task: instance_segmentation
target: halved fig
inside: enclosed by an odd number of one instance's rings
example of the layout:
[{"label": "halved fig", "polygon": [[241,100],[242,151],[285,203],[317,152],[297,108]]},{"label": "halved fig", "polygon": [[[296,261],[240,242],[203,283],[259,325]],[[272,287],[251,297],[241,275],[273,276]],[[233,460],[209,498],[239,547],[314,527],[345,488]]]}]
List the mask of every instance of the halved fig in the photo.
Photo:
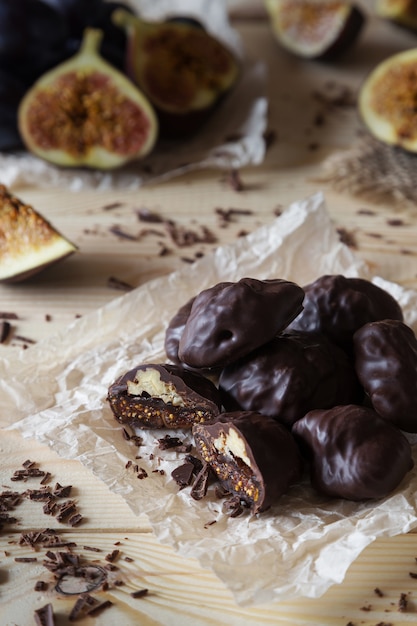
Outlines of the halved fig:
[{"label": "halved fig", "polygon": [[361,9],[348,1],[327,0],[320,2],[316,0],[265,0],[274,34],[280,44],[286,49],[298,56],[310,59],[332,59],[346,51],[356,41],[366,19]]},{"label": "halved fig", "polygon": [[417,83],[417,48],[393,55],[378,65],[371,73],[365,81],[359,93],[358,105],[361,116],[370,133],[384,143],[399,146],[410,152],[417,152],[417,110],[416,105]]},{"label": "halved fig", "polygon": [[20,103],[18,114],[19,129],[26,147],[41,158],[61,166],[85,166],[100,169],[111,169],[148,154],[156,143],[158,125],[155,113],[147,99],[129,79],[101,58],[98,52],[103,33],[98,29],[86,29],[81,47],[78,53],[42,76],[31,88]]},{"label": "halved fig", "polygon": [[63,259],[76,251],[77,247],[62,235],[31,206],[26,204],[9,192],[5,185],[0,185],[0,282],[11,283],[21,281],[30,277],[53,263]]},{"label": "halved fig", "polygon": [[122,9],[113,12],[114,22],[126,31],[128,38],[126,72],[147,96],[155,108],[159,119],[162,135],[171,137],[188,135],[197,130],[222,98],[236,84],[239,74],[239,65],[233,53],[217,39],[205,31],[199,23],[186,19],[170,20],[162,22],[146,22]]},{"label": "halved fig", "polygon": [[375,9],[376,14],[381,17],[394,22],[398,24],[414,31],[417,31],[417,0],[376,0]]}]

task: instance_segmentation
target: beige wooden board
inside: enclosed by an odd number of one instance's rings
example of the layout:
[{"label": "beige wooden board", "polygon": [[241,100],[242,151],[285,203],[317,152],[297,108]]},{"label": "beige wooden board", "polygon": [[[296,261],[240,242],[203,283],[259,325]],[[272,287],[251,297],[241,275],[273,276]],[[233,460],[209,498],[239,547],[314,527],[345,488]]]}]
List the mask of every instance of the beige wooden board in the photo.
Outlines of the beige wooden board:
[{"label": "beige wooden board", "polygon": [[[324,125],[315,124],[317,114],[324,112],[313,93],[348,88],[356,91],[371,68],[386,55],[417,44],[417,37],[371,18],[356,48],[337,64],[308,63],[285,54],[277,45],[266,22],[252,18],[236,23],[250,56],[265,59],[269,72],[269,128],[277,134],[262,166],[240,171],[245,190],[236,193],[227,180],[227,173],[206,170],[132,192],[94,192],[68,193],[58,189],[44,190],[29,188],[16,190],[20,197],[29,202],[80,248],[77,253],[26,283],[0,286],[1,310],[17,313],[18,319],[13,323],[15,336],[0,348],[0,355],[7,358],[30,340],[36,341],[66,327],[77,315],[84,315],[123,294],[107,286],[109,277],[115,277],[135,287],[156,276],[166,274],[219,244],[233,242],[241,234],[273,221],[277,210],[323,188],[330,213],[336,225],[355,238],[357,254],[371,263],[376,274],[417,289],[417,212],[414,207],[398,207],[389,202],[374,203],[338,193],[318,182],[323,158],[335,151],[351,146],[361,126],[355,107],[326,109]],[[35,461],[61,484],[71,484],[84,521],[78,528],[69,528],[44,515],[40,504],[26,501],[16,509],[19,524],[5,528],[0,537],[0,626],[28,626],[33,623],[33,610],[51,600],[59,616],[59,624],[68,624],[67,614],[74,600],[60,597],[51,588],[45,594],[33,591],[35,581],[49,573],[42,565],[43,552],[36,553],[37,563],[16,563],[15,556],[32,556],[32,550],[18,545],[20,532],[54,526],[85,555],[84,545],[102,548],[97,558],[102,559],[120,541],[120,575],[126,584],[100,594],[115,603],[99,617],[82,622],[104,625],[250,625],[267,624],[336,626],[390,624],[417,624],[417,582],[408,573],[416,570],[417,536],[412,534],[374,542],[352,565],[344,583],[334,587],[322,598],[244,609],[235,605],[230,594],[211,572],[202,569],[195,561],[183,559],[156,541],[145,519],[135,517],[124,502],[89,473],[80,463],[59,458],[54,452],[34,442],[23,441],[17,433],[0,432],[0,484],[23,490],[31,484],[10,483],[11,475],[27,457]],[[162,227],[139,222],[136,211],[145,207],[194,230],[206,226],[216,235],[216,243],[177,248]],[[237,208],[251,211],[246,215],[240,214],[226,227],[221,228],[217,209]],[[136,242],[115,236],[110,230],[115,226],[136,234],[151,226],[160,233],[143,234]],[[149,596],[134,600],[129,593],[139,587],[149,588]],[[400,612],[397,604],[401,593],[408,594],[408,611]],[[384,594],[381,598],[373,591],[378,587]],[[167,247],[171,253],[160,254]],[[369,9],[374,3],[363,3]]]}]

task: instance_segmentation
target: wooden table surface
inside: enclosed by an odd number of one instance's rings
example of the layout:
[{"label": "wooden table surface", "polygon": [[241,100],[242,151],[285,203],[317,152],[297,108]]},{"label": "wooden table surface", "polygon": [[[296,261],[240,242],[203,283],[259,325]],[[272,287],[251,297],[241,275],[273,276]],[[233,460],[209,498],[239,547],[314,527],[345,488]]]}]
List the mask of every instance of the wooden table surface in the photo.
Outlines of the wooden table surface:
[{"label": "wooden table surface", "polygon": [[[349,234],[358,255],[372,264],[376,274],[409,287],[417,288],[417,212],[414,206],[400,207],[390,202],[374,202],[341,194],[318,181],[323,158],[354,143],[361,125],[355,107],[327,107],[323,125],[314,122],[324,110],[313,94],[321,90],[351,89],[354,94],[370,69],[389,54],[416,45],[417,37],[371,17],[356,48],[335,64],[311,63],[290,57],[277,47],[266,19],[235,19],[249,55],[264,59],[269,69],[269,129],[276,136],[262,165],[239,171],[244,190],[236,191],[225,171],[200,171],[134,192],[89,192],[71,193],[56,189],[17,188],[14,193],[29,202],[80,248],[74,256],[48,269],[29,282],[0,287],[1,310],[17,313],[11,340],[0,346],[0,356],[4,359],[67,326],[77,316],[82,316],[123,294],[109,285],[110,276],[136,287],[150,279],[168,273],[222,243],[233,242],[242,233],[273,222],[277,210],[320,189],[324,191],[328,208],[336,226]],[[3,487],[21,491],[39,486],[39,479],[30,479],[23,485],[10,479],[28,458],[51,475],[49,484],[71,485],[85,522],[75,528],[57,522],[54,517],[44,515],[41,503],[24,499],[12,513],[18,522],[4,527],[0,538],[0,626],[30,626],[35,609],[52,602],[59,626],[66,624],[75,597],[61,595],[53,590],[52,575],[43,565],[47,548],[21,545],[21,534],[50,527],[58,529],[61,541],[74,543],[73,552],[110,569],[113,584],[98,596],[114,603],[98,615],[84,620],[85,624],[134,626],[179,625],[184,626],[285,624],[335,626],[417,624],[417,582],[409,573],[417,570],[417,536],[413,534],[377,540],[352,564],[344,582],[331,588],[322,598],[272,604],[248,609],[237,606],[226,588],[213,574],[158,543],[145,518],[137,518],[123,501],[76,461],[65,460],[38,442],[25,440],[18,433],[2,430],[0,438],[0,480]],[[147,208],[190,228],[208,227],[216,236],[216,243],[178,248],[165,233],[145,236],[134,242],[112,234],[112,226],[138,231],[137,209]],[[246,210],[222,228],[218,208]],[[49,583],[46,591],[33,590],[39,579]],[[146,587],[148,595],[134,599],[131,592]],[[407,608],[401,611],[401,594],[407,594]],[[119,549],[117,560],[111,564],[108,555]]]}]

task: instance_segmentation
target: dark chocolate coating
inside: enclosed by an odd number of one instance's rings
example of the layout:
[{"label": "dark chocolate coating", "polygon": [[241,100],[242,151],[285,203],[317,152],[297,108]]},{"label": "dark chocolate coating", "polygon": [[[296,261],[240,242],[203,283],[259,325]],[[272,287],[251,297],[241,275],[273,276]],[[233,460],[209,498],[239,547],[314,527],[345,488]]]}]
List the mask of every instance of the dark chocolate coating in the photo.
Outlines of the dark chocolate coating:
[{"label": "dark chocolate coating", "polygon": [[331,343],[325,336],[306,333],[284,333],[237,362],[223,369],[218,383],[223,396],[223,404],[228,410],[236,408],[258,411],[265,415],[269,415],[290,426],[312,408],[329,408],[337,404],[360,402],[363,395],[352,364],[342,349]]},{"label": "dark chocolate coating", "polygon": [[354,334],[355,365],[358,376],[371,401],[373,407],[380,416],[396,425],[400,429],[409,432],[417,433],[417,340],[412,329],[402,322],[395,320],[385,320],[366,324]]},{"label": "dark chocolate coating", "polygon": [[304,294],[303,289],[294,283],[280,279],[266,280],[259,280],[251,278],[243,278],[235,283],[221,283],[201,292],[195,299],[179,343],[179,359],[190,367],[203,368],[223,366],[235,361],[269,340],[284,329],[301,311]]},{"label": "dark chocolate coating", "polygon": [[[219,391],[211,381],[199,374],[185,370],[177,365],[163,364],[142,364],[129,371],[122,376],[109,387],[107,399],[114,415],[119,422],[142,428],[190,428],[193,423],[212,421],[220,413],[221,401]],[[159,394],[157,389],[152,393],[148,390],[138,394],[129,392],[129,387],[135,384],[135,379],[144,372],[156,374],[157,385],[161,387]],[[175,396],[175,401],[170,397],[171,391]]]},{"label": "dark chocolate coating", "polygon": [[387,292],[369,281],[359,278],[347,278],[341,275],[324,275],[308,285],[304,286],[305,296],[302,313],[290,324],[290,329],[307,332],[319,332],[325,334],[334,342],[344,347],[350,347],[354,332],[366,323],[384,319],[391,319],[404,320],[401,308],[395,299]]},{"label": "dark chocolate coating", "polygon": [[197,448],[202,457],[212,468],[223,486],[232,493],[237,495],[248,504],[254,513],[264,511],[277,501],[280,496],[284,494],[293,483],[300,479],[302,471],[302,459],[296,443],[290,432],[282,425],[273,419],[255,412],[233,412],[221,414],[213,424],[201,424],[193,426],[193,432]]},{"label": "dark chocolate coating", "polygon": [[325,495],[359,501],[360,500],[383,498],[393,491],[400,483],[413,466],[411,447],[405,435],[398,429],[375,413],[372,409],[354,405],[344,405],[325,410],[313,410],[295,424],[292,431],[294,435],[308,451],[310,459],[311,479],[312,484],[317,491]]},{"label": "dark chocolate coating", "polygon": [[187,321],[191,311],[191,308],[195,298],[193,297],[180,308],[170,321],[166,330],[164,346],[167,358],[173,362],[173,363],[180,364],[181,362],[178,355],[179,342],[184,330]]}]

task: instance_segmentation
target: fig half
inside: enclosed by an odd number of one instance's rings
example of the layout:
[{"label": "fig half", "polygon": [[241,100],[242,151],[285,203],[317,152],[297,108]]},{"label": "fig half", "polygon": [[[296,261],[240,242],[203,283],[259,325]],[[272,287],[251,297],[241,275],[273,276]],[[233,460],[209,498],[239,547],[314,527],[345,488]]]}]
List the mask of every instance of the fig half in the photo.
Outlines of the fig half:
[{"label": "fig half", "polygon": [[62,235],[31,206],[26,204],[9,192],[5,185],[0,185],[0,282],[11,283],[21,281],[32,276],[51,264],[63,259],[76,251],[77,247]]},{"label": "fig half", "polygon": [[375,6],[375,11],[377,15],[414,31],[417,31],[417,0],[377,0]]},{"label": "fig half", "polygon": [[410,152],[417,153],[417,108],[416,104],[417,84],[417,49],[412,49],[392,56],[377,65],[365,81],[359,93],[358,103],[360,114],[366,126],[373,136],[384,143],[401,147]]},{"label": "fig half", "polygon": [[345,52],[356,40],[362,29],[365,19],[363,12],[355,5],[345,1],[327,0],[320,2],[316,0],[264,0],[269,14],[273,32],[279,44],[286,49],[296,55],[304,58],[330,60]]},{"label": "fig half", "polygon": [[221,99],[237,82],[240,68],[236,58],[230,50],[192,19],[172,19],[162,22],[146,22],[124,10],[120,9],[113,13],[113,19],[116,24],[125,29],[128,38],[126,72],[145,94],[155,108],[159,119],[162,135],[173,137],[188,135],[196,131],[207,118]]},{"label": "fig half", "polygon": [[103,33],[98,29],[86,29],[81,47],[77,54],[40,77],[21,101],[18,112],[19,129],[26,147],[41,158],[61,166],[85,166],[100,169],[111,169],[148,154],[156,143],[158,125],[155,113],[147,99],[129,79],[101,58],[98,52]]}]

